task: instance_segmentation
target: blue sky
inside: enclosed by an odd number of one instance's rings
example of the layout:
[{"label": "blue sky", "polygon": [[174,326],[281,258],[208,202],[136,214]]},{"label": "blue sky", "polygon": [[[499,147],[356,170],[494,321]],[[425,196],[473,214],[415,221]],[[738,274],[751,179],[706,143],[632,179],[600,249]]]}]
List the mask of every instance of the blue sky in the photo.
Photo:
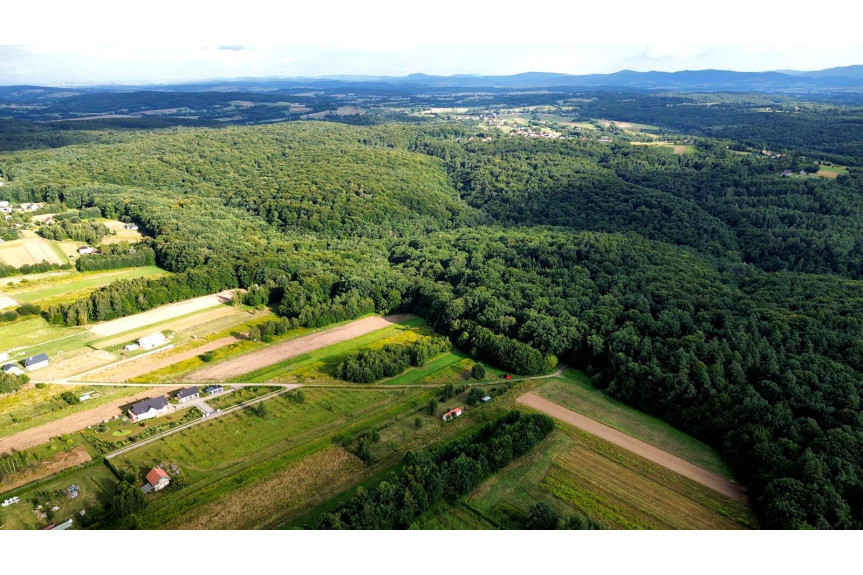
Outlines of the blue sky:
[{"label": "blue sky", "polygon": [[860,49],[856,47],[732,46],[422,46],[357,47],[335,46],[263,46],[236,44],[215,44],[191,46],[0,46],[0,84],[27,84],[56,85],[113,82],[128,83],[173,82],[217,78],[280,76],[313,76],[347,74],[401,76],[417,72],[439,75],[462,74],[511,74],[530,71],[558,72],[575,74],[608,73],[624,69],[673,71],[687,69],[717,68],[750,71],[785,69],[811,70],[863,63]]}]

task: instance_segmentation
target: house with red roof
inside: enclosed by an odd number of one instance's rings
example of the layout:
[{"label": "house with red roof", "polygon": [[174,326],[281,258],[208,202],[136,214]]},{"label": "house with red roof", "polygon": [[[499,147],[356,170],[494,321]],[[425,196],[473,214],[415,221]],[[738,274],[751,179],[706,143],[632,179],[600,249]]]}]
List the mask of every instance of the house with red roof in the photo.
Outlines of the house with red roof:
[{"label": "house with red roof", "polygon": [[443,421],[448,421],[452,419],[461,415],[462,413],[462,408],[458,407],[448,411],[444,413],[442,417]]},{"label": "house with red roof", "polygon": [[163,469],[156,467],[151,470],[146,476],[146,480],[153,491],[158,491],[167,486],[170,482],[170,476]]}]

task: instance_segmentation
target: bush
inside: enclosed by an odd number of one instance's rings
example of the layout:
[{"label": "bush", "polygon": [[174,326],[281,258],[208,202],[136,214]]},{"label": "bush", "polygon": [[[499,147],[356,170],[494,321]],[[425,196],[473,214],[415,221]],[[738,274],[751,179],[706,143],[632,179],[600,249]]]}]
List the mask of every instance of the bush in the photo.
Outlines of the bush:
[{"label": "bush", "polygon": [[211,362],[214,358],[214,352],[212,351],[208,351],[198,356],[200,359],[205,362]]},{"label": "bush", "polygon": [[547,504],[543,502],[535,502],[530,508],[527,517],[525,521],[524,528],[530,530],[553,530],[557,528],[559,518],[556,512]]},{"label": "bush", "polygon": [[471,373],[472,378],[478,380],[486,378],[486,369],[484,365],[480,363],[475,363],[472,368]]}]

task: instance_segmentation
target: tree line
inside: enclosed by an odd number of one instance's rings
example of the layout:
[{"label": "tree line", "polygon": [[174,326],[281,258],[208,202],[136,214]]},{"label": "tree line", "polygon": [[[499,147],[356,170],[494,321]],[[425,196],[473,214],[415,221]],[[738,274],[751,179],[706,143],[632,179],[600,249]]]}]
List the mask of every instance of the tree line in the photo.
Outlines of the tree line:
[{"label": "tree line", "polygon": [[421,338],[410,344],[387,344],[380,348],[362,349],[350,355],[335,368],[335,376],[346,381],[358,383],[370,383],[385,378],[393,377],[411,367],[421,367],[431,358],[446,352],[450,350],[450,342],[446,337]]}]

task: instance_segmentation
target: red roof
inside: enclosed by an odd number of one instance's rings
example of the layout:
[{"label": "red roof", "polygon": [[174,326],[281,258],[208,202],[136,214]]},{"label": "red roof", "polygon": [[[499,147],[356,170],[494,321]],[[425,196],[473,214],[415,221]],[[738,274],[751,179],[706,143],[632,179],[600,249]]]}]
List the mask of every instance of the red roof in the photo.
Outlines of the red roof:
[{"label": "red roof", "polygon": [[157,485],[161,478],[165,478],[170,479],[169,475],[161,468],[157,467],[152,469],[146,476],[146,480],[152,485]]}]

